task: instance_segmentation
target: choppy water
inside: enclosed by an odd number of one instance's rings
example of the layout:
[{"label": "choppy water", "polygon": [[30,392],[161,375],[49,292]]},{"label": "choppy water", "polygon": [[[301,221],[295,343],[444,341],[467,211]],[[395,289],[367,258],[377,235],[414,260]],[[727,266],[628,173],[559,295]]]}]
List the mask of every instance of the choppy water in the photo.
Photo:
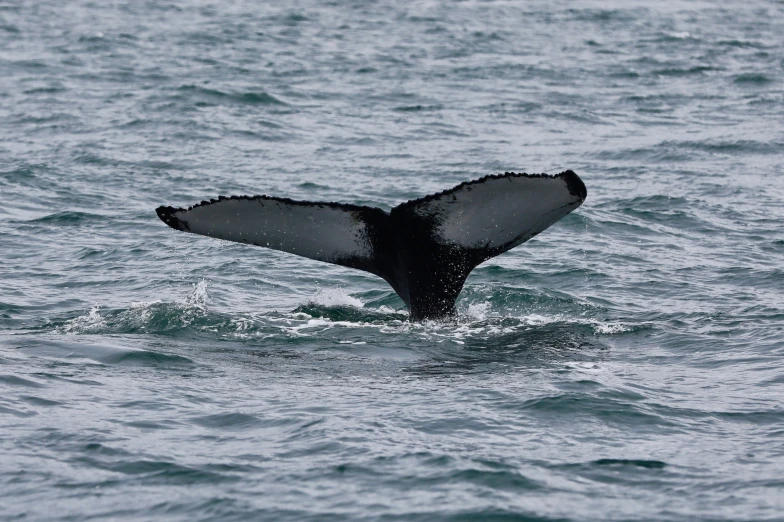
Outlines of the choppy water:
[{"label": "choppy water", "polygon": [[[781,520],[784,504],[784,5],[781,1],[709,2],[349,2],[71,2],[10,0],[0,4],[0,514],[1,519],[457,520]],[[589,187],[586,205],[534,240],[475,270],[459,302],[457,323],[410,324],[396,295],[378,277],[285,254],[173,232],[154,216],[159,204],[185,205],[219,195],[264,193],[295,198],[390,206],[481,176],[511,170],[554,173],[570,167]]]}]

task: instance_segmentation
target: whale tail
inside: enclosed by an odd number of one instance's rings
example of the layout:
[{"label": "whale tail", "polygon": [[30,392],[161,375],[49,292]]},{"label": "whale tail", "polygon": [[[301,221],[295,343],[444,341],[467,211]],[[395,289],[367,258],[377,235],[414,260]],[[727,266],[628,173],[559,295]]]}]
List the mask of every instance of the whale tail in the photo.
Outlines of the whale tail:
[{"label": "whale tail", "polygon": [[554,176],[507,173],[463,183],[449,190],[401,204],[388,213],[379,208],[335,203],[306,202],[267,196],[232,196],[204,201],[187,209],[163,206],[156,209],[158,216],[172,228],[211,237],[270,248],[373,273],[387,281],[407,305],[412,319],[438,318],[454,313],[454,304],[470,271],[484,261],[527,241],[581,205],[586,197],[586,187],[574,172],[568,170]]}]

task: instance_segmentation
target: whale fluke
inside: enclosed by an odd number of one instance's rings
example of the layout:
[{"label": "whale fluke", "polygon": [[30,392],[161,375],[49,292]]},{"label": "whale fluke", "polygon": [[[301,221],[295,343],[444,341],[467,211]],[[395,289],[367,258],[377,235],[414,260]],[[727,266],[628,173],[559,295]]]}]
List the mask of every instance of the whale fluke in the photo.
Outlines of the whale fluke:
[{"label": "whale fluke", "polygon": [[378,208],[337,203],[307,202],[267,196],[233,196],[204,201],[187,209],[163,206],[156,209],[158,216],[172,228],[206,236],[270,248],[373,273],[387,281],[408,306],[411,319],[439,318],[454,313],[454,304],[469,273],[480,263],[527,241],[582,204],[586,197],[586,187],[574,172],[568,170],[557,175],[505,173],[463,183],[449,190],[404,203],[387,212]]}]

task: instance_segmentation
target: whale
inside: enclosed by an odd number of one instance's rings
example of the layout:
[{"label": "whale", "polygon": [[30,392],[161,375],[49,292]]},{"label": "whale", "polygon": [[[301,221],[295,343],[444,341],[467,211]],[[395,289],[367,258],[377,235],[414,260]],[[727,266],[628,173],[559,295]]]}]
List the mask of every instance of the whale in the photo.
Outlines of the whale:
[{"label": "whale", "polygon": [[277,250],[324,262],[369,272],[385,280],[405,303],[411,320],[439,319],[456,315],[455,304],[468,276],[476,266],[531,239],[580,206],[588,196],[585,184],[571,169],[555,175],[507,172],[461,183],[451,189],[402,203],[388,211],[375,207],[343,203],[301,201],[265,195],[247,196],[222,196],[184,208],[161,206],[156,209],[157,216],[171,228],[200,235]]}]

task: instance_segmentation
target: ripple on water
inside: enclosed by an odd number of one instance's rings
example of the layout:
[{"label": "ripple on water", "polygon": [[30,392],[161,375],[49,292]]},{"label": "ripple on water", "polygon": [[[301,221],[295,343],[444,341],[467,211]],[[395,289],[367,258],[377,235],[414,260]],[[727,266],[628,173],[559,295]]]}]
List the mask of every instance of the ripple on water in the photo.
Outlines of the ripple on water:
[{"label": "ripple on water", "polygon": [[202,427],[220,430],[224,429],[237,430],[243,430],[258,427],[265,423],[263,420],[253,415],[236,412],[231,413],[226,413],[195,417],[191,419],[191,422]]},{"label": "ripple on water", "polygon": [[734,80],[733,80],[735,84],[754,86],[763,86],[773,81],[770,78],[764,74],[760,73],[745,73],[735,76]]},{"label": "ripple on water", "polygon": [[151,366],[162,369],[168,368],[172,369],[186,367],[194,364],[192,360],[187,357],[181,355],[121,346],[109,342],[75,341],[45,340],[47,341],[27,341],[20,343],[19,349],[23,352],[30,355],[55,359],[60,359],[73,364],[82,364],[86,362],[112,365],[135,366]]},{"label": "ripple on water", "polygon": [[0,384],[17,387],[38,388],[44,387],[45,385],[34,380],[28,379],[23,378],[15,375],[4,375],[0,374]]},{"label": "ripple on water", "polygon": [[283,106],[287,104],[278,98],[265,92],[226,92],[216,89],[191,85],[184,85],[178,88],[178,92],[182,93],[190,99],[195,100],[196,106],[207,106],[211,103],[216,104],[230,104],[253,105],[272,105]]},{"label": "ripple on water", "polygon": [[112,217],[84,212],[72,211],[64,211],[51,214],[35,219],[31,220],[30,223],[49,224],[65,226],[73,226],[94,223],[113,219]]},{"label": "ripple on water", "polygon": [[81,464],[97,469],[118,473],[128,476],[143,478],[145,483],[156,485],[190,485],[205,484],[209,485],[239,481],[241,477],[228,473],[223,473],[209,470],[209,466],[202,467],[194,466],[184,466],[169,461],[153,460],[122,460],[108,462],[89,457],[82,457],[75,460]]}]

